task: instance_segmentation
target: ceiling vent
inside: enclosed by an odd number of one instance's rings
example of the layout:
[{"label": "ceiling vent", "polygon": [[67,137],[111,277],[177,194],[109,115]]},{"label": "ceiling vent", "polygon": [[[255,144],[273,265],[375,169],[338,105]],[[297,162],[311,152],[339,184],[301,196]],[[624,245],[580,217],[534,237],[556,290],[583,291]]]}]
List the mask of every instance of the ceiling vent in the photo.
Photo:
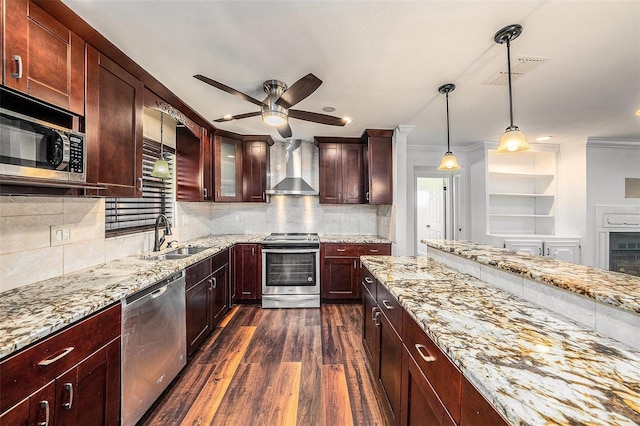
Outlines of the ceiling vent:
[{"label": "ceiling vent", "polygon": [[[512,81],[514,81],[530,72],[551,59],[550,57],[533,57],[517,56],[515,63],[512,63],[511,71],[512,77]],[[508,73],[505,71],[499,71],[483,83],[486,85],[495,85],[508,86]]]}]

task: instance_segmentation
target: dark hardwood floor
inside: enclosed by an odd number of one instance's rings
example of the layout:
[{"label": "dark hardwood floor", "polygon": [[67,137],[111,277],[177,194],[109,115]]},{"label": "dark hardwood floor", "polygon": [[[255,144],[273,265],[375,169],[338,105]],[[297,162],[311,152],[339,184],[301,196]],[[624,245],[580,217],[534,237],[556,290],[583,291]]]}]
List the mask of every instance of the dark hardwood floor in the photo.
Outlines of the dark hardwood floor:
[{"label": "dark hardwood floor", "polygon": [[325,304],[319,309],[263,309],[255,305],[236,306],[198,351],[171,387],[160,399],[141,424],[147,425],[319,425],[387,425],[375,393],[361,342],[361,306],[356,304]]}]

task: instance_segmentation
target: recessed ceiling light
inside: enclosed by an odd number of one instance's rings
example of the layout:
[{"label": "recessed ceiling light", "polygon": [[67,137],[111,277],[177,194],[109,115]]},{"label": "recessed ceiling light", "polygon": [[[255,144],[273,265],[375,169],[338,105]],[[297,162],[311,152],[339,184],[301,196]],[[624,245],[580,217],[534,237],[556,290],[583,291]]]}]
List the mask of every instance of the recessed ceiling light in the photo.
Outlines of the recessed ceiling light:
[{"label": "recessed ceiling light", "polygon": [[228,114],[227,114],[222,117],[226,120],[230,120],[232,117],[232,115]]},{"label": "recessed ceiling light", "polygon": [[553,136],[540,136],[542,137],[538,137],[537,136],[536,141],[545,141],[549,140],[553,138]]},{"label": "recessed ceiling light", "polygon": [[337,109],[334,107],[330,106],[326,106],[321,109],[325,112],[333,112]]},{"label": "recessed ceiling light", "polygon": [[352,121],[352,119],[348,117],[343,117],[342,119],[345,123],[346,124],[350,124]]}]

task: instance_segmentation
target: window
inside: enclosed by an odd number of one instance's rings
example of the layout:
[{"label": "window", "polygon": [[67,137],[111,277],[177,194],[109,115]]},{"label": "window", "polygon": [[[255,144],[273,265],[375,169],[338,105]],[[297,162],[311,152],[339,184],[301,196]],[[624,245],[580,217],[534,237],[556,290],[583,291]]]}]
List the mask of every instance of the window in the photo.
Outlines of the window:
[{"label": "window", "polygon": [[[143,142],[143,196],[139,198],[105,198],[105,228],[107,236],[140,232],[154,228],[156,218],[160,214],[165,214],[173,224],[173,216],[175,196],[174,191],[174,179],[162,180],[151,176],[154,163],[160,156],[160,144],[146,139]],[[165,149],[164,156],[169,165],[171,175],[175,177],[174,168],[174,155]]]}]

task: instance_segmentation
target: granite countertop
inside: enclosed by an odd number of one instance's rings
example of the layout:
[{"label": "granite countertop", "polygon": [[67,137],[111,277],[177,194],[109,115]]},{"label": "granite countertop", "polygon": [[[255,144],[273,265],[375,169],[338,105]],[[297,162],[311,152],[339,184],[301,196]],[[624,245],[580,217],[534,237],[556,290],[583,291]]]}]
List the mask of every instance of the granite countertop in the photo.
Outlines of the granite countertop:
[{"label": "granite countertop", "polygon": [[222,251],[238,243],[259,243],[266,235],[253,235],[216,235],[206,238],[192,240],[176,247],[181,247],[186,245],[209,248],[204,251],[180,260],[151,260],[150,258],[174,249],[173,248],[124,258],[67,275],[43,281],[0,293],[0,359],[60,329],[145,288],[196,262]]},{"label": "granite countertop", "polygon": [[392,242],[390,240],[379,236],[373,235],[348,235],[326,234],[320,234],[319,237],[321,243],[341,243],[345,244],[349,243],[354,244],[389,244]]},{"label": "granite countertop", "polygon": [[532,425],[557,424],[579,424],[628,425],[640,424],[640,352],[585,328],[558,315],[426,257],[364,256],[361,261],[391,293],[461,371],[464,375],[510,423]]},{"label": "granite countertop", "polygon": [[579,294],[616,307],[640,314],[640,277],[562,261],[549,257],[528,255],[489,245],[484,245],[466,241],[444,240],[421,240],[427,246],[506,271],[546,284]]}]

